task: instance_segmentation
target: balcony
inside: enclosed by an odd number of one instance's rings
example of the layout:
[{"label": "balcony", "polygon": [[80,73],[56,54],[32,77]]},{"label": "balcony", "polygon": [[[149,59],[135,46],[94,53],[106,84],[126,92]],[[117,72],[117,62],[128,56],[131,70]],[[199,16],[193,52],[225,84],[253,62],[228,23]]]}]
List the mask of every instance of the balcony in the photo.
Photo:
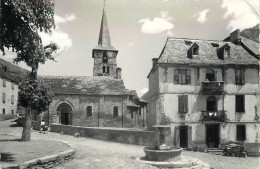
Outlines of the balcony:
[{"label": "balcony", "polygon": [[201,88],[200,93],[206,95],[220,95],[224,93],[224,82],[222,81],[210,81],[206,82],[202,82],[201,84]]},{"label": "balcony", "polygon": [[201,114],[201,119],[200,117],[201,121],[207,122],[205,121],[218,122],[224,122],[228,120],[227,116],[225,112],[225,110],[221,110],[217,111],[213,111],[215,112],[209,111],[202,111]]}]

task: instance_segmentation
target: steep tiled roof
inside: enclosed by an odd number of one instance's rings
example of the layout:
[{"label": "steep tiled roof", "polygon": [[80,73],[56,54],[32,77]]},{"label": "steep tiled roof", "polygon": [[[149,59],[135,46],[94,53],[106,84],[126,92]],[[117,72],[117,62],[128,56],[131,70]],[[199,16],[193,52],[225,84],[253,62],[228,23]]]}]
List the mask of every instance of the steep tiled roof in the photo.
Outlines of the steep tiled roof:
[{"label": "steep tiled roof", "polygon": [[18,81],[22,80],[23,79],[28,75],[29,71],[20,67],[9,62],[2,59],[0,59],[0,67],[5,67],[6,65],[7,73],[12,76],[13,80]]},{"label": "steep tiled roof", "polygon": [[78,76],[40,76],[40,78],[44,80],[46,83],[50,85],[52,89],[55,94],[76,94],[95,95],[128,95],[128,91],[125,87],[122,79],[117,79],[110,77],[98,77]]},{"label": "steep tiled roof", "polygon": [[18,82],[18,80],[16,78],[6,71],[5,71],[3,67],[0,67],[0,77],[2,77],[10,80],[14,82]]},{"label": "steep tiled roof", "polygon": [[254,52],[255,55],[259,55],[260,54],[259,49],[259,42],[257,42],[255,41],[242,36],[239,38],[241,38],[241,42],[247,46],[245,47],[247,47],[253,52]]},{"label": "steep tiled roof", "polygon": [[[233,44],[232,42],[218,41],[204,40],[184,39],[172,38],[168,38],[166,42],[165,46],[159,58],[157,63],[165,63],[188,64],[195,64],[202,65],[200,64],[217,65],[224,65],[233,64],[240,65],[257,64],[258,62],[256,58],[255,58],[246,51],[242,46]],[[218,58],[217,51],[217,49],[222,47],[227,44],[230,48],[230,57],[223,60]],[[192,59],[187,57],[187,53],[188,51],[195,42],[199,47],[199,53],[198,55],[194,55]],[[220,47],[213,47],[212,43],[216,45],[216,44]]]}]

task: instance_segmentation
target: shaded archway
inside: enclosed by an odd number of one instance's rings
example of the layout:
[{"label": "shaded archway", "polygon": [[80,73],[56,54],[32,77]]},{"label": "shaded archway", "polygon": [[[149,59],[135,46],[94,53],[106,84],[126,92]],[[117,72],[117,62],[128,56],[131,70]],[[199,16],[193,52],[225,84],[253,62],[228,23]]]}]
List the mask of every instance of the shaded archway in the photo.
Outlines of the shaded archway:
[{"label": "shaded archway", "polygon": [[57,108],[57,111],[60,112],[60,123],[66,125],[72,125],[72,108],[69,104],[65,103],[61,103]]}]

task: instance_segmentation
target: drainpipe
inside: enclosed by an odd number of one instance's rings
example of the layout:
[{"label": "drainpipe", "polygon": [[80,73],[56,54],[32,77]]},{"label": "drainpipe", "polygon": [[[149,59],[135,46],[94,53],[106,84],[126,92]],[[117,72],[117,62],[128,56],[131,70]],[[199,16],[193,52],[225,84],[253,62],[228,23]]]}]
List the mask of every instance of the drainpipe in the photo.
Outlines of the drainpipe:
[{"label": "drainpipe", "polygon": [[122,96],[122,129],[123,127],[123,109],[124,111],[123,104],[124,96]]},{"label": "drainpipe", "polygon": [[145,123],[144,118],[144,114],[145,110],[144,112],[145,107],[144,105],[143,110],[143,128],[145,126],[144,121]]}]

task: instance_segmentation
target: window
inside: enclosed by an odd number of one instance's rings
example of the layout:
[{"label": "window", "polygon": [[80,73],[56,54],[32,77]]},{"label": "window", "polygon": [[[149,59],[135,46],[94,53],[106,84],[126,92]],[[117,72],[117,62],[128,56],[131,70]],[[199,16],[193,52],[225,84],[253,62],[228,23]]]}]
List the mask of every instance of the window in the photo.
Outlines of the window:
[{"label": "window", "polygon": [[11,87],[13,91],[14,89],[14,83],[11,83]]},{"label": "window", "polygon": [[139,108],[139,116],[143,115],[141,113],[141,108]]},{"label": "window", "polygon": [[87,117],[91,117],[92,115],[92,106],[87,106]]},{"label": "window", "polygon": [[108,61],[108,57],[106,52],[103,52],[103,63],[107,63]]},{"label": "window", "polygon": [[111,72],[110,71],[109,66],[107,66],[107,73]]},{"label": "window", "polygon": [[6,80],[7,79],[3,78],[3,87],[6,87]]},{"label": "window", "polygon": [[103,66],[103,73],[106,73],[106,66]]},{"label": "window", "polygon": [[179,95],[178,98],[178,109],[179,113],[187,113],[188,111],[188,95]]},{"label": "window", "polygon": [[6,99],[6,93],[2,93],[2,102],[5,103]]},{"label": "window", "polygon": [[245,112],[245,103],[244,105],[245,102],[244,95],[236,95],[236,101],[235,99],[236,103],[235,101],[236,107],[236,112]]},{"label": "window", "polygon": [[212,112],[218,111],[217,110],[217,101],[215,97],[211,96],[209,98],[208,96],[207,103],[207,111]]},{"label": "window", "polygon": [[192,49],[192,54],[194,55],[198,55],[199,53],[199,46],[195,45],[194,46]]},{"label": "window", "polygon": [[194,45],[192,47],[191,46],[187,52],[187,57],[191,59],[193,58],[193,55],[198,55],[199,53],[199,47],[195,42]]},{"label": "window", "polygon": [[113,117],[118,117],[118,107],[116,106],[114,107],[113,108]]},{"label": "window", "polygon": [[191,72],[190,70],[182,69],[175,69],[174,72],[174,83],[177,84],[191,84]]},{"label": "window", "polygon": [[3,107],[2,112],[2,114],[5,114],[5,109]]},{"label": "window", "polygon": [[236,85],[244,85],[245,83],[245,79],[244,81],[245,78],[244,73],[244,69],[238,68],[236,69],[235,70],[235,77]]},{"label": "window", "polygon": [[14,114],[14,110],[11,110],[12,116]]},{"label": "window", "polygon": [[206,76],[206,81],[215,81],[215,71],[211,69],[209,69],[208,71],[207,69]]},{"label": "window", "polygon": [[225,46],[224,52],[224,56],[227,56],[229,59],[230,55],[230,47],[228,45],[226,48]]},{"label": "window", "polygon": [[237,125],[237,135],[236,133],[237,139],[238,141],[242,141],[246,140],[246,126],[244,125]]},{"label": "window", "polygon": [[11,104],[14,104],[14,95],[11,95]]},{"label": "window", "polygon": [[133,119],[134,116],[134,112],[131,112],[131,118]]}]

